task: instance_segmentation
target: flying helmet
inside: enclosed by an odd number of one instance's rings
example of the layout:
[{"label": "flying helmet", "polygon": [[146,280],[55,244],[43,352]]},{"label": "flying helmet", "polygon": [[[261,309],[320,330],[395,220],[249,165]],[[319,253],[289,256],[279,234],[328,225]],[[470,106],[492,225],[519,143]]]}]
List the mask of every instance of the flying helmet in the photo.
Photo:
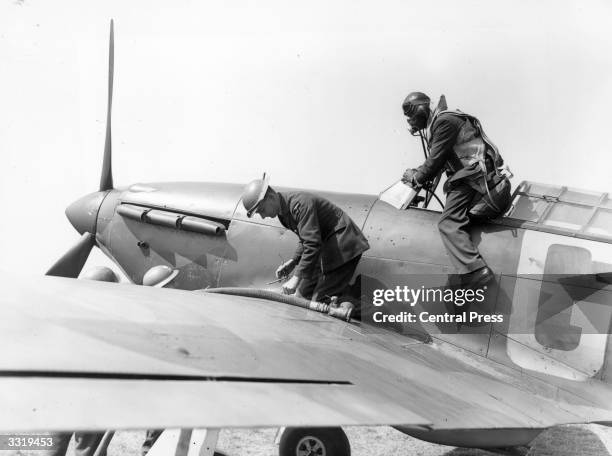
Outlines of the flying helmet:
[{"label": "flying helmet", "polygon": [[425,105],[430,103],[430,98],[425,94],[421,92],[411,92],[405,99],[402,105],[403,111],[405,115],[409,117],[414,114],[418,106]]},{"label": "flying helmet", "polygon": [[265,196],[269,185],[269,179],[265,172],[262,179],[257,179],[252,181],[248,184],[245,187],[242,194],[242,202],[244,207],[247,212],[247,217],[251,217]]},{"label": "flying helmet", "polygon": [[173,269],[166,265],[159,265],[151,268],[146,272],[143,278],[142,284],[145,286],[151,286],[161,288],[168,284],[178,275],[179,271],[178,269]]},{"label": "flying helmet", "polygon": [[110,268],[103,266],[97,266],[89,269],[81,274],[79,278],[82,279],[98,281],[115,283],[119,282],[117,275]]}]

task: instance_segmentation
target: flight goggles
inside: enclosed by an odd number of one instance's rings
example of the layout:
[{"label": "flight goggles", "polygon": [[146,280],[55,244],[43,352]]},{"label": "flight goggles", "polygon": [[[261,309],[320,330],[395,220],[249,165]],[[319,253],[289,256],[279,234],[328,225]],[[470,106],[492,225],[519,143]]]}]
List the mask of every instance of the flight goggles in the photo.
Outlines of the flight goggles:
[{"label": "flight goggles", "polygon": [[418,107],[418,106],[422,105],[427,104],[427,102],[423,102],[421,103],[408,103],[402,106],[403,108],[404,115],[407,117],[411,117],[415,114]]}]

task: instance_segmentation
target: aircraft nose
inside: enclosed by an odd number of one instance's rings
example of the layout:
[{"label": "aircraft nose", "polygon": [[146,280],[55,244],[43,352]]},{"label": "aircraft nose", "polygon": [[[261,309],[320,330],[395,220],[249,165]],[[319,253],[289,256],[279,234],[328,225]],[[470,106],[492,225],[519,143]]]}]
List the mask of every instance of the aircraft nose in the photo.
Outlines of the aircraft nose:
[{"label": "aircraft nose", "polygon": [[96,233],[96,225],[98,212],[104,198],[108,192],[106,190],[92,193],[80,198],[67,207],[65,213],[70,222],[77,231],[81,234],[88,232],[94,234]]}]

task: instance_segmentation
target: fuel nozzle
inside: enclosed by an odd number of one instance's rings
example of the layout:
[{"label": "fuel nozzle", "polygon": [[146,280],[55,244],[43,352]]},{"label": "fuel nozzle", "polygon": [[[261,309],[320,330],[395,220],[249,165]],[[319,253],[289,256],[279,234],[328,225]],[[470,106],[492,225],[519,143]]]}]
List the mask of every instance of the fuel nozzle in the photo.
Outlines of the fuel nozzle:
[{"label": "fuel nozzle", "polygon": [[329,304],[328,315],[346,321],[350,321],[351,316],[354,310],[354,304],[348,301],[338,302],[338,297],[334,295],[331,299]]}]

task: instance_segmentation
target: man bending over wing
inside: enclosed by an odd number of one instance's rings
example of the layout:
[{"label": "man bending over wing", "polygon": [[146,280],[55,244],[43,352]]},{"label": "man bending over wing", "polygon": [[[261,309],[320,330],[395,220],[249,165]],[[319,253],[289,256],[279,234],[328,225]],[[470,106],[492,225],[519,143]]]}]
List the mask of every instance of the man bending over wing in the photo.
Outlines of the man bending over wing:
[{"label": "man bending over wing", "polygon": [[294,232],[299,238],[299,244],[293,258],[279,267],[276,272],[277,277],[293,275],[282,287],[284,293],[326,303],[333,296],[341,297],[346,294],[346,289],[364,251],[369,250],[369,245],[363,233],[346,213],[327,199],[310,193],[297,191],[278,192],[268,186],[268,179],[265,174],[263,178],[252,181],[245,188],[242,195],[242,201],[249,217],[256,213],[263,217],[277,217],[284,227]]}]

